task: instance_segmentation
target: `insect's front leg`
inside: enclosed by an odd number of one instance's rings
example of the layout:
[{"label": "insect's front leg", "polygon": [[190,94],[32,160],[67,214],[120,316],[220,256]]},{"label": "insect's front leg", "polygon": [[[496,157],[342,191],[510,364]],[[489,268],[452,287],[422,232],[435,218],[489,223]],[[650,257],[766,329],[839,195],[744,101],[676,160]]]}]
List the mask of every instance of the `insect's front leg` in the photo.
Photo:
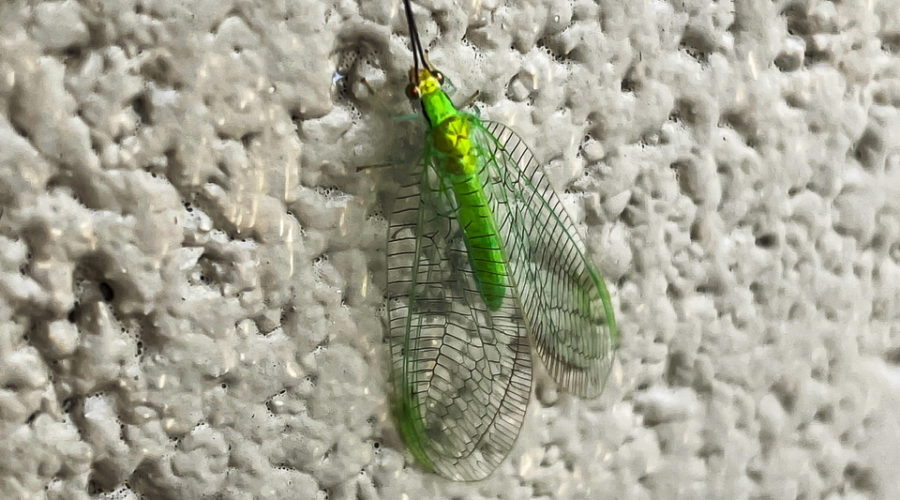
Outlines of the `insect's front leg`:
[{"label": "insect's front leg", "polygon": [[473,106],[476,101],[480,95],[480,91],[476,90],[473,94],[462,103],[459,107],[461,109],[467,109],[471,107],[472,112],[475,116],[480,117],[480,112],[479,108]]}]

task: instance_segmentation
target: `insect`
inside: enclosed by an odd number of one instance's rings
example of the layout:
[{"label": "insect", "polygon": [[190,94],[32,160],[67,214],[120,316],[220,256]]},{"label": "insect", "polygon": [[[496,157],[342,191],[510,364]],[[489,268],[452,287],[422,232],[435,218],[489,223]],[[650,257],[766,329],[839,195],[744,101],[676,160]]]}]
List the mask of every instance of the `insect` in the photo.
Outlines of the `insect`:
[{"label": "insect", "polygon": [[407,95],[419,102],[428,128],[420,165],[402,186],[390,215],[388,242],[388,308],[394,412],[398,429],[412,453],[424,468],[454,480],[477,480],[486,477],[508,456],[522,426],[531,391],[533,349],[556,382],[567,391],[586,398],[601,394],[611,366],[618,335],[609,293],[576,228],[531,152],[511,129],[456,108],[442,88],[446,78],[432,66],[421,44],[409,0],[404,0],[413,56]]}]

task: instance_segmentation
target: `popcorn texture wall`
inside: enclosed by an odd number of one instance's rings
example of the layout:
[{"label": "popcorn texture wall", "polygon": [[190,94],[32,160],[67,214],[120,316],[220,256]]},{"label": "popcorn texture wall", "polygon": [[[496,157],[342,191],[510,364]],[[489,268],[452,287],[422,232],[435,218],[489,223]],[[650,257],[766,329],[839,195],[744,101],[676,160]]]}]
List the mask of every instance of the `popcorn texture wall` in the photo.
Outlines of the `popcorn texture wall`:
[{"label": "popcorn texture wall", "polygon": [[388,414],[384,304],[386,206],[398,186],[398,168],[356,170],[356,166],[415,161],[424,125],[392,118],[413,111],[403,94],[411,53],[399,1],[11,0],[0,3],[0,494],[4,498],[587,498],[900,498],[900,53],[900,4],[895,0],[599,0],[418,0],[413,8],[433,63],[455,82],[457,103],[478,90],[481,115],[511,125],[531,145],[594,250],[613,294],[622,340],[607,392],[587,402],[562,393],[539,371],[525,426],[511,455],[489,480],[453,484],[422,471],[405,449]]}]

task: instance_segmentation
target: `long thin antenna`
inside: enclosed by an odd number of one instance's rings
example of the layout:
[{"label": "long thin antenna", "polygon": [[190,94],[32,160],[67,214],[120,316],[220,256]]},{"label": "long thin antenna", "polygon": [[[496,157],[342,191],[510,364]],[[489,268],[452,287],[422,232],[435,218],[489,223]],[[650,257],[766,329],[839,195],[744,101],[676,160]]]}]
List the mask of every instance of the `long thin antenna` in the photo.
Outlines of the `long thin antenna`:
[{"label": "long thin antenna", "polygon": [[412,11],[410,0],[404,0],[405,12],[410,33],[411,49],[413,53],[414,61],[414,69],[416,77],[418,77],[420,60],[424,68],[431,70],[424,53]]}]

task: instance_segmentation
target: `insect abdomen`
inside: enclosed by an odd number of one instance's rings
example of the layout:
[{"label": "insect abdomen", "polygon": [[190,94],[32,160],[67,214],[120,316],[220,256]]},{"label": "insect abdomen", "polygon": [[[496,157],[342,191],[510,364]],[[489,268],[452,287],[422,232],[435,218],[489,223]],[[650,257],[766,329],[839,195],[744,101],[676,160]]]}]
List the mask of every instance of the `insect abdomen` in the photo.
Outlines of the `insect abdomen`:
[{"label": "insect abdomen", "polygon": [[506,293],[506,268],[499,235],[481,183],[476,174],[454,176],[453,189],[459,209],[458,222],[463,231],[471,266],[475,274],[485,304],[492,310],[498,310]]},{"label": "insect abdomen", "polygon": [[439,162],[441,174],[451,183],[459,211],[458,222],[464,233],[469,260],[485,304],[492,310],[498,310],[506,294],[507,273],[501,240],[478,173],[478,149],[472,140],[473,118],[462,114],[452,114],[437,125],[431,132],[433,151]]}]

